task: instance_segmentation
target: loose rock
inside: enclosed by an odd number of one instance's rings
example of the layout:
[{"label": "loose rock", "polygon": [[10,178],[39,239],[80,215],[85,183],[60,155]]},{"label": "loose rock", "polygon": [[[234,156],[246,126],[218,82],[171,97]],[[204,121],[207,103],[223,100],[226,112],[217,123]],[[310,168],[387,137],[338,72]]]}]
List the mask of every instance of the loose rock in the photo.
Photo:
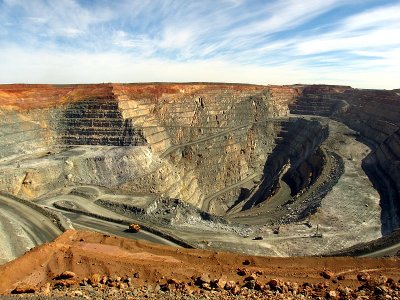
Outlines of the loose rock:
[{"label": "loose rock", "polygon": [[57,278],[58,279],[68,279],[76,277],[76,274],[74,272],[70,271],[64,271],[64,272],[60,274]]},{"label": "loose rock", "polygon": [[29,284],[21,283],[23,284],[20,284],[10,293],[15,294],[33,293],[34,293],[38,290],[37,289],[36,287]]},{"label": "loose rock", "polygon": [[366,282],[371,279],[370,275],[367,273],[366,273],[362,272],[364,273],[360,273],[357,275],[357,279],[362,282]]},{"label": "loose rock", "polygon": [[334,274],[334,273],[328,270],[325,270],[320,273],[320,274],[323,278],[328,279],[329,279],[333,278]]}]

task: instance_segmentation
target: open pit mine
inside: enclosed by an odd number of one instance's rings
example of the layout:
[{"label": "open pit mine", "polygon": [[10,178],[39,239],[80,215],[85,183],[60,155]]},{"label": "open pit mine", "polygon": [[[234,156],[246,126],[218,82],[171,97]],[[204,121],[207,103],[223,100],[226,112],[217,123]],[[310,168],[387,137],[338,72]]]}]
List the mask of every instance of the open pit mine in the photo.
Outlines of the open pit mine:
[{"label": "open pit mine", "polygon": [[[372,255],[385,255],[398,250],[397,229],[400,225],[400,90],[364,90],[343,86],[309,85],[275,86],[200,83],[180,84],[145,84],[45,85],[0,85],[0,264],[18,257],[35,246],[52,240],[69,228],[89,230],[160,243],[194,248],[226,250],[264,256],[327,255],[353,249]],[[140,225],[141,229],[138,233],[129,232],[128,225],[133,223]]]}]

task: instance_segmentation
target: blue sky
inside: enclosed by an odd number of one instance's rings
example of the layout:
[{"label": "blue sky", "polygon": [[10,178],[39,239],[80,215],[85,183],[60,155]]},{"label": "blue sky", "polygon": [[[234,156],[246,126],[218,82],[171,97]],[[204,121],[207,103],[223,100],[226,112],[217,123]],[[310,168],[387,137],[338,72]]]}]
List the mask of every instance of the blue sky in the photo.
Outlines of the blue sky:
[{"label": "blue sky", "polygon": [[113,1],[65,0],[0,0],[0,83],[88,83],[101,82],[200,81],[235,82],[266,84],[321,83],[332,84],[343,84],[361,88],[400,88],[400,1],[370,0],[263,0],[117,0]]}]

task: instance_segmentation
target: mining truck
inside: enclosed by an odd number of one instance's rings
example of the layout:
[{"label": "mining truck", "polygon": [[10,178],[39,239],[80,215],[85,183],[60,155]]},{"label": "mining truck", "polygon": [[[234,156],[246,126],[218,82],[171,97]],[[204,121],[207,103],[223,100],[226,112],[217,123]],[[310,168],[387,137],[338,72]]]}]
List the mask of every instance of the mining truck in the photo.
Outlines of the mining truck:
[{"label": "mining truck", "polygon": [[134,233],[140,232],[139,231],[141,228],[139,224],[138,224],[133,223],[129,225],[129,230]]}]

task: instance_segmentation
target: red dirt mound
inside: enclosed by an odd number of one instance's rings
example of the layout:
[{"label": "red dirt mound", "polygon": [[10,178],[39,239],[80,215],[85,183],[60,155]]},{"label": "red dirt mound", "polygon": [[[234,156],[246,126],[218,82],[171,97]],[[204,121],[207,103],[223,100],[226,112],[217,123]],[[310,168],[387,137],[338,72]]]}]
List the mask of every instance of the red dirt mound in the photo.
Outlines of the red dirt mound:
[{"label": "red dirt mound", "polygon": [[56,285],[62,279],[67,281],[66,286],[80,283],[95,276],[118,276],[127,280],[131,285],[142,286],[183,283],[198,289],[196,285],[204,284],[202,277],[206,277],[217,286],[220,278],[223,282],[231,282],[242,285],[255,281],[260,287],[268,285],[273,287],[274,282],[292,282],[301,286],[322,284],[332,290],[339,286],[360,287],[360,276],[369,280],[373,278],[391,278],[392,282],[399,282],[400,259],[394,258],[382,258],[378,259],[366,258],[334,257],[329,258],[307,257],[282,258],[258,257],[232,253],[185,249],[158,245],[142,241],[136,241],[87,231],[67,231],[51,243],[34,248],[23,256],[0,267],[0,294],[8,294],[18,287],[33,287],[37,289]]}]

